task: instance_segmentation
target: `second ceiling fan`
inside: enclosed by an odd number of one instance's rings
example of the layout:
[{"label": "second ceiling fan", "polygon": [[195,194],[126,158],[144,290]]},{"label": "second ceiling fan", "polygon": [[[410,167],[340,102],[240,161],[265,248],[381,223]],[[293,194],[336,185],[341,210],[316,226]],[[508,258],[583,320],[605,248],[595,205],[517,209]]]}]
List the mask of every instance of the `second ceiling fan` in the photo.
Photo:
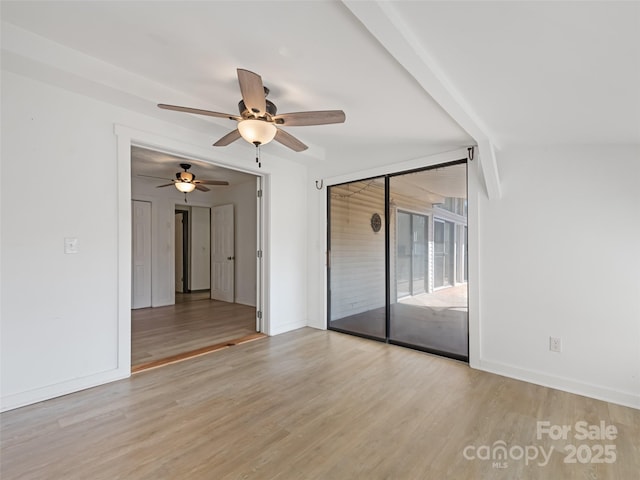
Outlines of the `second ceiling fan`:
[{"label": "second ceiling fan", "polygon": [[187,107],[163,104],[157,104],[161,108],[171,110],[234,120],[238,122],[238,127],[215,142],[213,146],[226,146],[235,141],[242,138],[258,147],[274,140],[297,152],[308,149],[307,145],[279,127],[321,125],[328,124],[343,123],[346,118],[345,113],[341,110],[312,111],[278,114],[276,104],[266,99],[269,91],[263,84],[261,76],[246,69],[237,69],[237,75],[242,97],[238,105],[239,115],[223,113]]}]

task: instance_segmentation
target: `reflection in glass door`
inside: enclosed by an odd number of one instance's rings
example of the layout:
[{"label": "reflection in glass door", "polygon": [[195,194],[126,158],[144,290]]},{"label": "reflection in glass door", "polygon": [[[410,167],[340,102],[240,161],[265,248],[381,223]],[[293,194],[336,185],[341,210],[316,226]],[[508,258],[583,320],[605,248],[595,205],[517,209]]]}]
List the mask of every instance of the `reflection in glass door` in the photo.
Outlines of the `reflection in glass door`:
[{"label": "reflection in glass door", "polygon": [[434,287],[437,288],[453,285],[453,280],[452,273],[454,261],[454,223],[439,219],[435,219],[434,224]]},{"label": "reflection in glass door", "polygon": [[401,298],[424,293],[427,288],[427,263],[428,245],[427,241],[428,233],[428,217],[423,215],[398,211],[397,215],[396,250],[397,254],[396,261],[396,297]]},{"label": "reflection in glass door", "polygon": [[412,247],[411,228],[411,215],[403,212],[398,212],[396,236],[397,241],[396,266],[396,279],[397,297],[402,298],[411,295],[412,263],[412,258],[411,251]]},{"label": "reflection in glass door", "polygon": [[385,178],[379,178],[328,187],[329,242],[329,328],[378,339],[386,339],[385,226]]}]

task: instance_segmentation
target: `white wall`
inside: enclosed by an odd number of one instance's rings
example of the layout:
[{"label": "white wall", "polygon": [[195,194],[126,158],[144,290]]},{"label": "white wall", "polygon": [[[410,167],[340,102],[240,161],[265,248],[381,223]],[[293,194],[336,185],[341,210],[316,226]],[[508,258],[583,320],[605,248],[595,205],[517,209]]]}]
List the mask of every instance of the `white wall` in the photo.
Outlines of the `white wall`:
[{"label": "white wall", "polygon": [[[477,159],[469,167],[470,363],[474,367],[560,389],[640,408],[640,204],[640,148],[609,146],[501,150],[498,156],[503,195],[499,200],[487,200]],[[317,219],[310,243],[309,276],[310,305],[308,312],[310,326],[326,328],[326,277],[322,254],[326,245],[326,187],[319,191],[309,185],[309,213]],[[328,179],[328,183],[338,183],[453,160],[446,154],[376,169],[357,168],[351,173]],[[548,349],[549,336],[562,337],[563,353],[553,353]],[[323,169],[315,167],[312,178],[323,178]]]},{"label": "white wall", "polygon": [[[608,147],[589,147],[518,149],[502,152],[498,156],[503,195],[499,201],[489,201],[482,195],[479,200],[480,248],[481,351],[480,368],[574,392],[640,407],[640,224],[640,148]],[[549,352],[549,336],[562,337],[563,350],[560,354]]]},{"label": "white wall", "polygon": [[[125,168],[119,169],[119,158],[128,155],[114,134],[114,124],[126,125],[140,132],[139,137],[166,139],[155,143],[175,146],[175,154],[183,150],[195,157],[210,161],[221,160],[212,149],[210,136],[147,117],[48,83],[47,71],[33,70],[38,80],[2,70],[2,234],[1,375],[2,409],[9,409],[130,375],[129,342],[122,343],[129,325],[130,291],[126,288],[130,280],[130,190]],[[303,166],[263,153],[263,171],[270,179],[267,191],[266,253],[269,286],[265,300],[268,333],[273,334],[306,324],[306,172]],[[221,164],[233,164],[249,172],[255,168],[253,155],[233,155],[228,149]],[[78,237],[80,254],[67,255],[63,253],[63,237]],[[174,242],[169,234],[166,239],[156,233],[157,245],[166,253],[168,269],[173,269],[171,253],[166,247]],[[12,179],[26,175],[30,178],[28,191]],[[166,277],[169,292],[173,290],[172,278]],[[238,147],[237,152],[251,152]]]}]

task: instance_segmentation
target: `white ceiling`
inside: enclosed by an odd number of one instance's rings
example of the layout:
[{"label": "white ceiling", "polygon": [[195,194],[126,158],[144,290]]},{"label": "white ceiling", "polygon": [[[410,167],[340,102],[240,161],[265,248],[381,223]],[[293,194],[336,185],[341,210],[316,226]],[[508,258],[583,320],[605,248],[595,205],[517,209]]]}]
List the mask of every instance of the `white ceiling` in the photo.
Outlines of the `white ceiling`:
[{"label": "white ceiling", "polygon": [[[473,144],[474,140],[433,100],[416,74],[416,64],[405,64],[387,52],[383,36],[373,37],[374,26],[350,4],[333,1],[293,2],[260,1],[138,2],[1,2],[3,21],[143,77],[152,93],[156,84],[166,87],[161,95],[145,95],[123,83],[120,89],[145,101],[131,102],[131,109],[149,108],[143,112],[176,124],[196,122],[190,115],[156,109],[154,103],[173,103],[235,114],[240,97],[235,70],[240,67],[260,73],[280,113],[309,110],[344,109],[347,119],[346,124],[289,128],[289,132],[311,146],[308,155],[319,158],[364,159],[372,164],[406,160]],[[500,148],[508,145],[562,143],[640,143],[640,2],[457,2],[399,1],[390,3],[358,2],[361,9],[383,7],[396,29],[412,42],[420,57],[456,95],[464,111],[481,125],[490,141]],[[230,120],[197,118],[211,133],[212,143],[235,126]],[[295,154],[275,143],[264,147],[274,154],[305,161],[305,154]]]},{"label": "white ceiling", "polygon": [[401,2],[398,10],[406,24],[418,34],[421,42],[488,127],[491,140],[499,146],[524,144],[619,143],[640,143],[640,2],[589,1],[445,2],[419,2]]},{"label": "white ceiling", "polygon": [[[228,181],[230,187],[249,181],[255,181],[256,177],[250,174],[225,168],[206,162],[181,157],[170,154],[133,146],[131,151],[132,167],[132,177],[136,177],[140,181],[153,185],[160,185],[168,183],[174,179],[176,173],[182,171],[180,164],[186,163],[191,165],[190,172],[196,175],[196,179],[217,180]],[[217,186],[207,188],[214,189],[226,188]]]}]

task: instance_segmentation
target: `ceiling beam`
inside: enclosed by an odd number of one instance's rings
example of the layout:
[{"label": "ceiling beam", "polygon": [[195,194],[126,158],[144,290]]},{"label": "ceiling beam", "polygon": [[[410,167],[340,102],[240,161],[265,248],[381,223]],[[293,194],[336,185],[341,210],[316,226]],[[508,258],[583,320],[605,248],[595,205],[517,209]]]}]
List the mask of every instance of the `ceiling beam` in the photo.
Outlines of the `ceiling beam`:
[{"label": "ceiling beam", "polygon": [[399,13],[393,2],[347,0],[343,0],[344,4],[363,25],[421,86],[478,144],[480,164],[483,172],[487,194],[490,199],[500,198],[501,194],[494,143],[489,134],[486,125],[470,106],[443,71]]}]

